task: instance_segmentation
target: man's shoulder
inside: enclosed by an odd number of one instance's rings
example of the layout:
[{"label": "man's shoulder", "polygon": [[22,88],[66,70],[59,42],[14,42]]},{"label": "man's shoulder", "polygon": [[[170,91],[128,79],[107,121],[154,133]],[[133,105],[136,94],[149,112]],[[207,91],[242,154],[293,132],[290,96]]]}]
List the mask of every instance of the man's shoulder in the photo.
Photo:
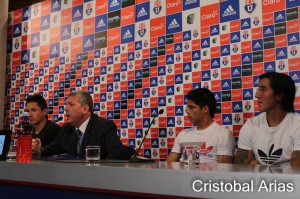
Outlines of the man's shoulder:
[{"label": "man's shoulder", "polygon": [[293,120],[300,121],[300,114],[298,113],[288,113],[289,117],[293,119]]},{"label": "man's shoulder", "polygon": [[51,121],[52,120],[48,120],[46,125],[53,128],[61,128],[61,126],[56,123]]},{"label": "man's shoulder", "polygon": [[212,125],[213,128],[211,129],[214,131],[231,131],[229,130],[222,125],[219,124],[214,121],[211,125]]},{"label": "man's shoulder", "polygon": [[181,135],[185,134],[189,134],[195,132],[193,131],[197,131],[197,127],[190,127],[192,128],[187,128],[181,131],[180,134],[183,134]]},{"label": "man's shoulder", "polygon": [[259,126],[267,121],[266,118],[266,114],[267,113],[263,112],[255,116],[247,119],[245,123],[249,123],[253,126]]},{"label": "man's shoulder", "polygon": [[99,115],[94,114],[92,116],[91,114],[90,121],[92,122],[96,122],[107,123],[111,123],[112,121],[102,117],[97,116]]},{"label": "man's shoulder", "polygon": [[98,127],[96,126],[101,126],[101,127],[109,125],[114,125],[116,124],[112,121],[105,118],[99,117],[98,115],[92,114],[94,115],[91,115],[89,123],[90,125],[91,123],[92,127],[94,126]]}]

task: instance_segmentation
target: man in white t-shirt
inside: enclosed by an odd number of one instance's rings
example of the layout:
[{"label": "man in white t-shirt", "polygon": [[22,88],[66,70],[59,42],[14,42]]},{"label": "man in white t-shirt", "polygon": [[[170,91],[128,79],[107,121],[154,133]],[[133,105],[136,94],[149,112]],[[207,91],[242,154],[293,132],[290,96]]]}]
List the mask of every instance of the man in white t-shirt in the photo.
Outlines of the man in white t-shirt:
[{"label": "man in white t-shirt", "polygon": [[258,108],[261,114],[248,120],[247,121],[240,131],[238,143],[238,148],[235,159],[235,163],[254,164],[277,164],[290,161],[292,166],[300,166],[300,115],[294,112],[294,101],[296,89],[293,80],[288,75],[274,72],[264,74],[259,77],[260,81],[255,96],[258,100]]},{"label": "man in white t-shirt", "polygon": [[197,125],[190,129],[186,129],[179,133],[175,140],[173,148],[167,159],[168,162],[179,161],[181,154],[180,145],[185,143],[196,142],[202,142],[200,153],[200,162],[204,162],[207,163],[211,162],[232,163],[235,146],[235,142],[232,134],[230,131],[219,125],[213,120],[215,112],[216,106],[216,101],[213,94],[209,89],[203,88],[199,88],[189,92],[187,95],[187,101],[186,112],[188,116],[190,121]]}]

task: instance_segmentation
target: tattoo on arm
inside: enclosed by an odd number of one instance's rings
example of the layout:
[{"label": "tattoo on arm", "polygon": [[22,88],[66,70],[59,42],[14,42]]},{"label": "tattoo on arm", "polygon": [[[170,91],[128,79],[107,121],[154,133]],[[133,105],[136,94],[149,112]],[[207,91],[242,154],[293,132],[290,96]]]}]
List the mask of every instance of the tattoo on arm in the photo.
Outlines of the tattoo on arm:
[{"label": "tattoo on arm", "polygon": [[234,159],[234,163],[237,164],[248,164],[254,159],[253,152],[248,150],[238,148],[237,151],[237,152]]},{"label": "tattoo on arm", "polygon": [[300,166],[300,152],[298,149],[297,151],[293,151],[291,155],[291,166]]},{"label": "tattoo on arm", "polygon": [[233,157],[232,156],[224,155],[218,155],[218,162],[221,163],[232,163],[233,161]]}]

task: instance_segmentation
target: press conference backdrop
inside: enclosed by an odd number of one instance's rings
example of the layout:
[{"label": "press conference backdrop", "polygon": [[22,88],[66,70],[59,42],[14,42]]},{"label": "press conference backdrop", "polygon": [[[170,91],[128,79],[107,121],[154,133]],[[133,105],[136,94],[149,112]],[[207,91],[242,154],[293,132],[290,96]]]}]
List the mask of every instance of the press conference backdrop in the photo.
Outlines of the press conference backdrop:
[{"label": "press conference backdrop", "polygon": [[[117,124],[119,136],[124,144],[137,148],[145,131],[150,124],[151,117],[157,114],[159,109],[164,108],[164,114],[160,115],[146,139],[140,155],[155,159],[165,159],[178,133],[186,127],[192,126],[185,114],[186,95],[189,90],[200,87],[206,87],[212,90],[218,103],[214,121],[230,129],[237,139],[239,131],[246,119],[259,113],[254,95],[258,84],[258,78],[261,73],[276,71],[289,74],[298,86],[300,81],[299,30],[300,0],[231,0],[227,1],[209,0],[149,0],[49,0],[9,13],[7,52],[6,113],[6,126],[15,131],[24,110],[24,101],[29,94],[39,93],[47,100],[49,107],[49,119],[63,124],[57,119],[64,115],[64,103],[67,96],[71,91],[78,89],[86,90],[93,96],[95,113],[113,121]],[[298,91],[295,103],[296,111],[300,109],[300,91]]]}]

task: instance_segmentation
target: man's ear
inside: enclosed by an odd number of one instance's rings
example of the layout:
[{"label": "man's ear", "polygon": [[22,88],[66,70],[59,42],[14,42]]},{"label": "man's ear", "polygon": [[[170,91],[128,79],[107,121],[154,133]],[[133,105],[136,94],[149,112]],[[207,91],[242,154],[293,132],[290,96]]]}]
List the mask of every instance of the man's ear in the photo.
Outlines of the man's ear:
[{"label": "man's ear", "polygon": [[90,112],[89,111],[89,107],[86,103],[84,106],[83,104],[83,109],[84,113]]},{"label": "man's ear", "polygon": [[279,102],[283,99],[284,95],[285,94],[281,93],[276,96],[276,98],[278,99],[278,103]]},{"label": "man's ear", "polygon": [[46,116],[48,112],[48,109],[46,107],[44,110],[43,108],[43,112],[42,110],[44,116]]},{"label": "man's ear", "polygon": [[209,107],[206,105],[202,108],[203,112],[204,110],[206,114],[208,112],[209,114]]}]

